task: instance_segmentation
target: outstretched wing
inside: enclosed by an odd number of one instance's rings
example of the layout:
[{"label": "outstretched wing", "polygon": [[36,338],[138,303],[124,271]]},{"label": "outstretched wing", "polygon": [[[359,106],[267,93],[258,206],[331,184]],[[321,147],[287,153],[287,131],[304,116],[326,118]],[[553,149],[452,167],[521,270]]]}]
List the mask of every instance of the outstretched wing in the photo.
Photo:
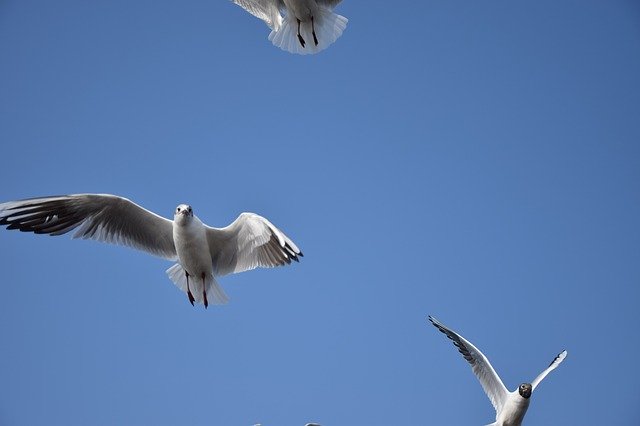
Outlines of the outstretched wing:
[{"label": "outstretched wing", "polygon": [[254,16],[262,20],[273,30],[278,30],[282,23],[282,18],[279,11],[279,7],[284,7],[282,0],[233,0],[233,2],[241,7]]},{"label": "outstretched wing", "polygon": [[298,257],[303,255],[294,242],[266,219],[256,214],[250,213],[242,213],[235,221],[225,228],[217,228],[207,227],[207,237],[213,264],[214,274],[219,276],[253,269],[259,267],[272,267],[290,264],[291,260],[298,261]]},{"label": "outstretched wing", "polygon": [[532,387],[532,392],[539,384],[549,373],[560,365],[567,356],[567,351],[563,350],[560,354],[558,354],[547,368],[535,378],[535,380],[531,383]]},{"label": "outstretched wing", "polygon": [[500,413],[504,405],[508,395],[508,391],[488,360],[475,346],[458,334],[445,326],[433,317],[428,317],[432,324],[451,339],[465,359],[471,364],[472,370],[480,382],[485,392],[491,401],[497,413]]},{"label": "outstretched wing", "polygon": [[94,240],[128,246],[171,260],[178,258],[173,241],[172,222],[153,213],[122,197],[106,194],[78,194],[74,195],[53,196],[0,203],[0,224],[12,229],[39,234],[60,235],[76,230],[72,237]]}]

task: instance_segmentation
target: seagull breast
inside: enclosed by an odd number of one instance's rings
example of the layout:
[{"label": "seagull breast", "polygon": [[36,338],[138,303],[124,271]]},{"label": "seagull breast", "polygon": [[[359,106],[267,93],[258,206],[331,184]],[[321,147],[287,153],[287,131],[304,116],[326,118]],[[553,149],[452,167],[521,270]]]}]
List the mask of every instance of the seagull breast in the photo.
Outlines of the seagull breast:
[{"label": "seagull breast", "polygon": [[195,277],[199,277],[203,273],[207,276],[212,275],[212,266],[211,257],[206,235],[206,229],[203,223],[195,216],[182,216],[181,218],[177,217],[174,221],[173,230],[173,237],[178,257],[181,265],[189,274]]}]

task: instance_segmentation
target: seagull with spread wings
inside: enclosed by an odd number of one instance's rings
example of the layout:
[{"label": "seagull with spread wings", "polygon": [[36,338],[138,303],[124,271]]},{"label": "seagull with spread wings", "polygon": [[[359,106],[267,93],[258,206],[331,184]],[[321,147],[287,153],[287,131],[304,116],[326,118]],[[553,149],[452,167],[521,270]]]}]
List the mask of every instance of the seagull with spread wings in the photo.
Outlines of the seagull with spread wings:
[{"label": "seagull with spread wings", "polygon": [[289,264],[303,255],[293,241],[266,219],[254,213],[241,213],[234,222],[223,228],[208,227],[195,215],[191,206],[182,203],[176,207],[173,222],[145,209],[125,198],[108,194],[77,194],[36,198],[0,203],[0,226],[38,234],[61,235],[75,230],[73,237],[94,240],[128,246],[177,262],[165,272],[176,286],[186,293],[191,304],[203,303],[206,309],[210,301],[221,305],[229,299],[217,281],[216,277],[245,271],[260,267],[273,267]]},{"label": "seagull with spread wings", "polygon": [[480,382],[496,411],[496,421],[489,426],[520,426],[529,406],[532,393],[539,384],[549,373],[560,365],[567,355],[566,349],[556,356],[549,366],[530,383],[522,383],[514,392],[509,392],[491,365],[488,359],[474,345],[454,331],[448,328],[433,317],[429,316],[431,323],[449,338],[454,344],[462,355],[470,364],[474,373]]},{"label": "seagull with spread wings", "polygon": [[276,46],[286,51],[297,54],[315,54],[326,48],[338,39],[346,27],[348,19],[335,13],[331,10],[342,0],[232,0],[237,4],[256,17],[263,20],[272,30],[268,39]]}]

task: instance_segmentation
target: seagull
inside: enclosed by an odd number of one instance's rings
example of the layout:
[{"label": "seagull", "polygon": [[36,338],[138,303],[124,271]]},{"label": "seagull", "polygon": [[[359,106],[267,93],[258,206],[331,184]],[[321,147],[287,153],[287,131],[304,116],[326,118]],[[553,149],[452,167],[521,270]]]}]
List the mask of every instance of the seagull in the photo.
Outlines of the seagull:
[{"label": "seagull", "polygon": [[122,197],[109,194],[76,194],[70,195],[41,197],[0,203],[0,226],[36,234],[61,235],[74,230],[73,238],[89,239],[132,247],[172,261],[178,261],[165,272],[175,285],[187,294],[190,304],[201,303],[208,307],[210,300],[218,305],[228,302],[228,297],[215,279],[220,276],[246,271],[260,267],[273,267],[298,262],[303,255],[297,246],[281,231],[265,218],[253,213],[242,213],[229,225],[223,228],[216,228],[205,225],[194,213],[191,205],[181,204],[175,208],[173,221],[162,217]]},{"label": "seagull", "polygon": [[[346,27],[348,19],[335,13],[331,10],[342,0],[234,0],[232,1],[254,16],[263,20],[272,30],[268,38],[274,45],[288,52],[298,54],[315,54],[326,48],[338,39]],[[284,12],[284,18],[280,13]]]},{"label": "seagull", "polygon": [[556,356],[549,366],[530,383],[523,383],[513,392],[508,391],[486,357],[472,344],[454,331],[448,328],[430,315],[428,318],[435,327],[451,339],[465,359],[471,364],[472,370],[480,382],[496,411],[496,421],[486,426],[520,426],[529,406],[532,393],[539,384],[549,373],[560,365],[567,356],[568,351],[564,350]]}]

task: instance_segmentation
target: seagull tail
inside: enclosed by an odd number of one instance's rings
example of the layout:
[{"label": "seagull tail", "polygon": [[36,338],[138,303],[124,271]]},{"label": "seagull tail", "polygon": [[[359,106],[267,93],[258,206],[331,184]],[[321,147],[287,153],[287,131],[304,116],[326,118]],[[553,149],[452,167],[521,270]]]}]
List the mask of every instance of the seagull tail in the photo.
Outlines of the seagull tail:
[{"label": "seagull tail", "polygon": [[[206,291],[208,302],[212,304],[226,304],[230,300],[222,288],[217,282],[213,276],[208,276],[205,281]],[[187,292],[187,283],[185,271],[179,263],[178,262],[165,271],[173,283],[186,294]],[[189,282],[189,288],[197,303],[204,303],[202,280],[196,277],[190,277]]]},{"label": "seagull tail", "polygon": [[315,44],[312,32],[312,26],[311,21],[307,22],[302,22],[300,26],[300,34],[305,42],[304,48],[298,38],[298,25],[296,17],[292,14],[287,14],[280,28],[271,32],[268,39],[276,46],[291,53],[304,55],[317,53],[325,49],[337,40],[342,34],[347,25],[348,19],[333,12],[332,10],[325,6],[318,5],[317,13],[314,17],[314,26],[318,45]]}]

